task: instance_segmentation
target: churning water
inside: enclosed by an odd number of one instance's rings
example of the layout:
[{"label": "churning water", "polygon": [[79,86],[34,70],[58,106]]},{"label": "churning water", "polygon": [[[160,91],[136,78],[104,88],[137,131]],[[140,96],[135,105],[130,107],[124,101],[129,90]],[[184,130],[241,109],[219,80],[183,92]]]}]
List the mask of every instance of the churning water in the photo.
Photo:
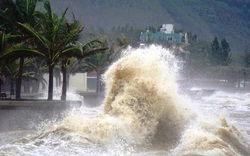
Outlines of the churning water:
[{"label": "churning water", "polygon": [[2,143],[0,149],[0,155],[48,155],[52,156],[57,155],[63,156],[74,155],[83,155],[92,156],[99,155],[103,156],[108,155],[119,155],[149,156],[153,155],[194,156],[200,155],[209,156],[235,156],[239,155],[250,156],[250,144],[248,132],[250,132],[250,102],[246,99],[250,99],[250,94],[229,94],[221,92],[217,92],[210,96],[191,99],[183,95],[178,94],[178,88],[175,79],[178,74],[178,62],[167,50],[157,46],[151,46],[143,48],[127,50],[122,58],[109,67],[103,78],[106,85],[106,94],[104,102],[101,106],[94,108],[89,108],[84,106],[79,109],[73,110],[60,122],[52,122],[44,124],[43,128],[34,132],[9,132],[7,137],[23,136],[11,143],[5,144]]}]

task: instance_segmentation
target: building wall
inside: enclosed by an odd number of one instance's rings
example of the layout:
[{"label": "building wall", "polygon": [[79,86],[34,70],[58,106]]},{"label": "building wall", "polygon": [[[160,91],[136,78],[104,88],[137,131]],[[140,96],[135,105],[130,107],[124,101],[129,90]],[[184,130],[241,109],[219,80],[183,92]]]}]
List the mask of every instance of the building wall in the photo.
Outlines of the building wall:
[{"label": "building wall", "polygon": [[168,43],[166,42],[173,43],[185,43],[185,36],[181,33],[177,33],[167,34],[160,32],[153,33],[147,32],[142,32],[140,36],[140,42],[145,43],[149,42],[150,43]]},{"label": "building wall", "polygon": [[77,91],[87,91],[87,73],[78,73],[74,75],[71,75],[69,81],[69,85],[70,89]]},{"label": "building wall", "polygon": [[[87,73],[78,73],[74,75],[70,75],[69,82],[69,88],[70,90],[79,91],[85,91],[83,92],[87,91]],[[48,74],[44,74],[44,77],[47,82],[48,83],[49,77],[49,75]],[[54,88],[56,88],[56,80],[54,76]],[[46,86],[46,90],[48,88],[48,84]],[[61,82],[62,80],[62,74],[61,76]]]}]

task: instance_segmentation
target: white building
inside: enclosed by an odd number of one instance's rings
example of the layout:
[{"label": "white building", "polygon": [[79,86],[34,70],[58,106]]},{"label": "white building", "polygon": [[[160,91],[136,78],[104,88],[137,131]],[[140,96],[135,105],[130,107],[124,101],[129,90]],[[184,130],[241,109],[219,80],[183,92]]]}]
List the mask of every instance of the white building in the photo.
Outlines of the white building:
[{"label": "white building", "polygon": [[167,34],[173,34],[174,32],[174,25],[172,24],[164,24],[163,24],[161,29],[160,27],[160,32]]}]

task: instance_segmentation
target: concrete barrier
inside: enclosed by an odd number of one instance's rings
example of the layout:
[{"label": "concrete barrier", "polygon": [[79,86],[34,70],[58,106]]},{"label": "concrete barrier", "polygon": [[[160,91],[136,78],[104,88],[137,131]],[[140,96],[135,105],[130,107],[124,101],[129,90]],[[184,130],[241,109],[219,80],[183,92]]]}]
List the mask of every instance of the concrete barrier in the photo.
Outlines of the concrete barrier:
[{"label": "concrete barrier", "polygon": [[38,127],[49,121],[58,121],[63,119],[67,114],[67,113],[71,111],[73,107],[80,107],[82,103],[81,101],[52,101],[40,100],[16,101],[7,100],[3,101],[0,101],[0,132],[23,130],[34,130],[38,128]]},{"label": "concrete barrier", "polygon": [[79,107],[83,104],[82,103],[81,101],[55,101],[37,100],[25,100],[19,101],[5,100],[1,100],[0,103],[0,109],[11,109],[23,107],[35,109],[36,108],[40,109],[43,108],[60,108],[62,109],[74,106],[75,107]]}]

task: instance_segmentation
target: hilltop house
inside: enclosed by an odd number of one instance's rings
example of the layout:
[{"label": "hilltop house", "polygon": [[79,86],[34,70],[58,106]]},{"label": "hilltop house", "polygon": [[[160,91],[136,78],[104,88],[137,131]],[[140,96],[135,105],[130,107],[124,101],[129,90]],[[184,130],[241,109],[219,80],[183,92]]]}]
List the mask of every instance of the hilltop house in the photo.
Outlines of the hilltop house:
[{"label": "hilltop house", "polygon": [[172,24],[163,24],[161,29],[160,30],[160,31],[153,33],[148,30],[145,32],[141,32],[140,37],[140,43],[155,43],[159,44],[170,43],[184,44],[188,44],[187,34],[184,35],[183,33],[174,33],[174,25]]},{"label": "hilltop house", "polygon": [[140,43],[143,44],[152,43],[164,45],[168,47],[175,55],[179,56],[185,60],[187,57],[188,52],[185,49],[184,51],[185,47],[189,45],[187,33],[183,34],[184,33],[175,33],[174,30],[174,25],[172,24],[163,24],[159,31],[154,33],[148,30],[145,32],[141,32],[140,37]]}]

